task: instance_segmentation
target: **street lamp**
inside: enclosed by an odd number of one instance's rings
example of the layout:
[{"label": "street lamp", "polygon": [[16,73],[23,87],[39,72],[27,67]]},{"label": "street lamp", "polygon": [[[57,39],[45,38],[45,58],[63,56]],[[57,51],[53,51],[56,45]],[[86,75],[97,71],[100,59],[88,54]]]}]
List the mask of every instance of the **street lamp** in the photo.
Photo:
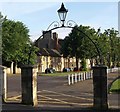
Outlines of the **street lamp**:
[{"label": "street lamp", "polygon": [[[66,27],[67,28],[72,28],[77,25],[76,22],[75,22],[72,20],[67,21],[65,26],[65,21],[67,14],[68,11],[65,7],[63,3],[62,2],[60,9],[57,10],[60,21],[61,24],[60,25],[58,21],[53,21],[48,27],[46,31],[54,30],[58,28]],[[52,25],[53,27],[51,30],[50,28]],[[50,29],[50,30],[49,30],[49,29]]]},{"label": "street lamp", "polygon": [[61,8],[57,11],[60,19],[61,22],[62,20],[62,25],[64,28],[64,24],[68,10],[65,8],[63,3],[62,2]]}]

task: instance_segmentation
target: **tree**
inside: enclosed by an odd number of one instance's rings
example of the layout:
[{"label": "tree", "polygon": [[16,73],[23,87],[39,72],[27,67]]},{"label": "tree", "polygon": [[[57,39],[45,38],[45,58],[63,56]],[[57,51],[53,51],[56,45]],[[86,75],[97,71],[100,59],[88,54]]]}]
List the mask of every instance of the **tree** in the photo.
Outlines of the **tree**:
[{"label": "tree", "polygon": [[[27,60],[29,56],[28,48],[31,46],[31,42],[29,36],[29,30],[22,22],[18,21],[15,21],[6,19],[3,21],[2,28],[2,49],[3,53],[2,54],[3,64],[5,64],[7,62],[14,62],[14,69],[17,63],[19,63],[23,64],[27,64]],[[34,46],[32,49],[33,55],[36,51],[36,49]],[[35,58],[32,54],[31,56],[31,60],[33,57],[33,61]],[[31,65],[32,64],[34,63],[30,61]]]},{"label": "tree", "polygon": [[[69,35],[70,36],[65,37],[63,46],[62,47],[62,52],[64,57],[76,57],[76,66],[78,70],[78,65],[79,59],[83,59],[86,58],[91,57],[91,58],[96,56],[97,55],[98,55],[95,47],[97,46],[93,45],[92,41],[90,40],[92,36],[93,37],[94,37],[96,32],[94,31],[96,30],[92,29],[88,26],[84,26],[80,25],[79,27],[77,26],[74,27]],[[88,37],[89,35],[89,39]],[[90,55],[91,54],[93,55]]]},{"label": "tree", "polygon": [[120,54],[119,49],[118,47],[120,43],[119,42],[119,37],[117,37],[118,33],[118,31],[113,28],[111,29],[104,30],[106,31],[104,32],[107,38],[108,42],[108,47],[109,45],[108,50],[108,56],[109,54],[108,65],[110,67],[114,67],[116,65],[118,57],[119,57],[119,52]]},{"label": "tree", "polygon": [[0,11],[0,65],[2,62],[2,24],[4,20],[6,17],[4,18],[1,13]]}]

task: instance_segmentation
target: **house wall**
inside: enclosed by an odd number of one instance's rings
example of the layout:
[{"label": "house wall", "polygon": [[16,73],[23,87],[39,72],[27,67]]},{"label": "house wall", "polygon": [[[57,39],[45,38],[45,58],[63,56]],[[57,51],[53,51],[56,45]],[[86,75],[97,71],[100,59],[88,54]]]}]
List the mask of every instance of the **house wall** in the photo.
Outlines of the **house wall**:
[{"label": "house wall", "polygon": [[52,68],[50,67],[55,68],[56,71],[61,71],[63,69],[63,65],[65,65],[61,62],[63,62],[63,58],[59,57],[43,56],[39,56],[38,59],[39,59],[38,68],[38,72],[45,72],[46,67],[47,68]]}]

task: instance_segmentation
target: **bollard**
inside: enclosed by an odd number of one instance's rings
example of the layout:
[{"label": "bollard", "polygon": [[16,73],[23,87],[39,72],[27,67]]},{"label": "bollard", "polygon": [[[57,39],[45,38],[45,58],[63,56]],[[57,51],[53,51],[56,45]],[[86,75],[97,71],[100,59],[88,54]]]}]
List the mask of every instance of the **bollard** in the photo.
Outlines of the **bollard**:
[{"label": "bollard", "polygon": [[79,82],[81,78],[81,74],[79,72],[78,76],[78,80]]},{"label": "bollard", "polygon": [[81,73],[81,81],[85,80],[84,79],[84,75],[85,74]]},{"label": "bollard", "polygon": [[75,83],[77,83],[77,74],[75,74]]},{"label": "bollard", "polygon": [[107,67],[102,65],[97,66],[93,67],[93,79],[94,93],[94,108],[98,109],[102,109],[100,110],[104,109],[108,109],[108,105],[107,90]]},{"label": "bollard", "polygon": [[88,78],[88,73],[86,71],[86,81]]},{"label": "bollard", "polygon": [[72,80],[71,82],[73,85],[74,81],[74,74],[72,74]]},{"label": "bollard", "polygon": [[85,72],[82,74],[84,74],[83,79],[84,81],[86,77],[85,76]]},{"label": "bollard", "polygon": [[70,77],[72,76],[68,75],[68,85],[70,85],[71,84],[70,79]]}]

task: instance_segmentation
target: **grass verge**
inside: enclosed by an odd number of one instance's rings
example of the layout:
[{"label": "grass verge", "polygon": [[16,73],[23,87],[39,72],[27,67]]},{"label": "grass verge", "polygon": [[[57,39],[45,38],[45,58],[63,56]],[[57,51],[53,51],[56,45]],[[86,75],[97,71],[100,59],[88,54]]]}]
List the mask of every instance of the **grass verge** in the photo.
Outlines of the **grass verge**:
[{"label": "grass verge", "polygon": [[73,74],[78,73],[83,71],[78,71],[80,72],[60,72],[56,73],[58,72],[54,73],[47,73],[49,74],[42,73],[37,74],[40,76],[66,76],[70,74]]},{"label": "grass verge", "polygon": [[114,81],[111,86],[109,91],[113,93],[113,92],[116,93],[120,93],[120,79],[118,79]]}]

